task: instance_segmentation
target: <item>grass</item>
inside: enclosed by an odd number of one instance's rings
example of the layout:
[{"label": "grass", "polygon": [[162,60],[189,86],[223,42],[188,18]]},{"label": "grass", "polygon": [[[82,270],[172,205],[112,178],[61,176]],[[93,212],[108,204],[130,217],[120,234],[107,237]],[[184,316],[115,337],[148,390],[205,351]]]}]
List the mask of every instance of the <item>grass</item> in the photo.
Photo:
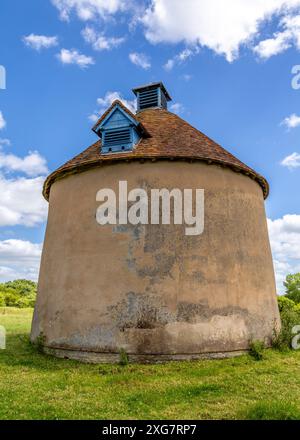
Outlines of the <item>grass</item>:
[{"label": "grass", "polygon": [[87,365],[73,361],[56,359],[39,353],[30,345],[28,336],[33,311],[29,309],[0,309],[0,325],[5,326],[7,330],[7,350],[0,350],[0,419],[300,419],[300,352],[293,351],[282,353],[272,350],[265,351],[262,361],[257,361],[252,357],[247,355],[233,359],[167,363],[156,365]]}]

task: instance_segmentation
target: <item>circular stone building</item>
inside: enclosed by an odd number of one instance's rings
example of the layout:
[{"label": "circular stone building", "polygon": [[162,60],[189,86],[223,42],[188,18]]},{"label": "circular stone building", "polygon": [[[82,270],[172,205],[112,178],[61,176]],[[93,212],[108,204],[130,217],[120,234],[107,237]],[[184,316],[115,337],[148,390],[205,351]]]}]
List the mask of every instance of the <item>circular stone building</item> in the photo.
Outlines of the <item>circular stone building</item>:
[{"label": "circular stone building", "polygon": [[[101,139],[51,174],[45,181],[44,196],[49,202],[49,214],[38,285],[38,296],[33,320],[31,338],[43,341],[46,352],[59,356],[93,362],[118,362],[120,350],[124,350],[132,361],[158,361],[235,355],[247,350],[251,340],[263,340],[269,345],[275,327],[280,325],[275,289],[274,274],[265,213],[264,200],[268,195],[268,184],[265,179],[220,146],[176,115],[166,109],[171,98],[162,83],[154,83],[133,90],[137,97],[137,113],[133,114],[119,101],[115,101],[98,121],[93,130]],[[152,190],[177,190],[177,195],[185,194],[184,190],[201,190],[202,210],[200,214],[200,228],[188,235],[187,224],[176,221],[164,225],[164,221],[131,223],[124,218],[124,194],[120,194],[120,181],[126,190],[143,189],[145,194],[152,194]],[[110,223],[102,225],[98,208],[107,202],[106,215],[111,208]],[[170,195],[170,219],[178,207]],[[106,198],[102,197],[101,189],[110,192]],[[133,203],[129,196],[128,210]],[[159,214],[165,210],[161,204]]]}]

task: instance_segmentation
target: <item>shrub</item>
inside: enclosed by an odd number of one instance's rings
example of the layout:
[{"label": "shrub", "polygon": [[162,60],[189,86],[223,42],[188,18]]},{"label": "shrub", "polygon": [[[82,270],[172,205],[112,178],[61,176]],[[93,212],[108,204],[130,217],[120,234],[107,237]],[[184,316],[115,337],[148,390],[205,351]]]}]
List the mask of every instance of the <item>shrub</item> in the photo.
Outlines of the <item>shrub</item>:
[{"label": "shrub", "polygon": [[293,300],[290,299],[285,296],[281,296],[279,297],[278,298],[278,305],[280,313],[284,312],[285,311],[293,310],[296,305]]},{"label": "shrub", "polygon": [[35,347],[38,353],[43,354],[44,352],[44,347],[46,342],[46,338],[44,334],[42,333],[40,333],[38,337],[35,340],[32,345]]},{"label": "shrub", "polygon": [[299,304],[295,304],[295,302],[285,296],[281,296],[283,297],[278,297],[278,302],[281,320],[281,329],[279,332],[275,331],[272,343],[272,346],[277,349],[282,351],[287,350],[291,348],[291,343],[293,336],[292,332],[292,328],[297,325],[300,325],[300,309]]},{"label": "shrub", "polygon": [[265,346],[263,341],[257,340],[255,340],[250,343],[249,348],[250,348],[249,353],[254,359],[258,361],[263,359],[264,355]]},{"label": "shrub", "polygon": [[128,356],[126,352],[122,347],[120,350],[119,357],[120,355],[119,365],[125,366],[128,365],[129,361],[129,360]]},{"label": "shrub", "polygon": [[0,307],[5,307],[6,305],[5,299],[3,294],[1,292],[0,295]]}]

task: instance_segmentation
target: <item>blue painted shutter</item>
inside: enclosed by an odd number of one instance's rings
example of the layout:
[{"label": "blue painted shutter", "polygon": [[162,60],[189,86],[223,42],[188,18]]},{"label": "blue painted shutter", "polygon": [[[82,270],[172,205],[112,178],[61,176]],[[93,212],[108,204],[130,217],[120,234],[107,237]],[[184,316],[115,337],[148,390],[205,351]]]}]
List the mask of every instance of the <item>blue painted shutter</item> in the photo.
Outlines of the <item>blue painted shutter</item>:
[{"label": "blue painted shutter", "polygon": [[139,92],[138,100],[139,102],[139,109],[142,110],[148,108],[154,107],[158,107],[159,105],[159,88],[154,88],[156,89],[152,89]]},{"label": "blue painted shutter", "polygon": [[103,143],[102,152],[127,151],[132,148],[132,127],[125,127],[127,128],[122,128],[111,130],[105,130],[103,134]]}]

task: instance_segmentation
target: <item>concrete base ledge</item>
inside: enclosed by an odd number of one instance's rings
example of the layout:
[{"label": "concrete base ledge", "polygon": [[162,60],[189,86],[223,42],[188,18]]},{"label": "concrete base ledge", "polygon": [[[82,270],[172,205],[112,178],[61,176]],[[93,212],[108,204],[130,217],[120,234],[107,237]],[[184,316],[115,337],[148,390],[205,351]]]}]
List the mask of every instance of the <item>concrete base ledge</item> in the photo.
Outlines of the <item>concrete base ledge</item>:
[{"label": "concrete base ledge", "polygon": [[[161,363],[173,361],[186,361],[206,359],[222,359],[239,356],[247,353],[247,350],[237,350],[239,351],[217,352],[182,354],[128,354],[129,363]],[[120,362],[120,353],[103,353],[99,352],[75,350],[56,348],[44,347],[44,353],[60,358],[75,360],[85,363],[97,364],[100,363],[115,364]]]}]

